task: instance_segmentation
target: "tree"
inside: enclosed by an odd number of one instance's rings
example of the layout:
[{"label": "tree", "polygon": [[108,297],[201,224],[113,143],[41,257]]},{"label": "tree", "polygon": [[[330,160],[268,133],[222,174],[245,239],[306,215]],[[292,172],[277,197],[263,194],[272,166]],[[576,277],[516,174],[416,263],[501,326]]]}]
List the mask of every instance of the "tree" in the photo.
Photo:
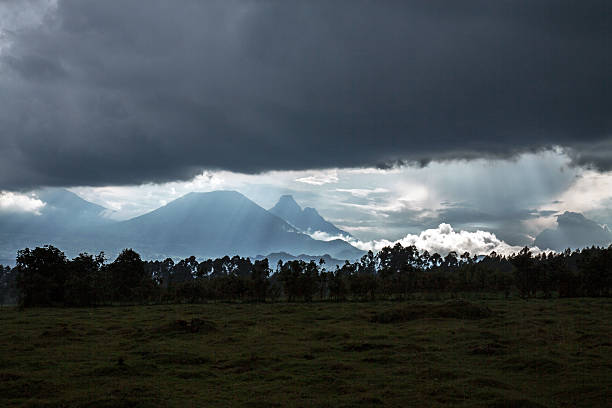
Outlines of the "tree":
[{"label": "tree", "polygon": [[253,298],[264,303],[265,301],[270,284],[269,277],[271,271],[267,259],[261,260],[256,260],[252,268],[250,286]]},{"label": "tree", "polygon": [[347,286],[345,280],[345,269],[341,269],[337,267],[335,272],[329,272],[329,276],[328,281],[330,296],[333,299],[337,301],[343,300],[346,298],[347,290]]},{"label": "tree", "polygon": [[193,280],[197,274],[198,266],[199,265],[194,255],[180,261],[172,267],[172,282],[188,282]]},{"label": "tree", "polygon": [[583,250],[578,264],[582,277],[582,283],[586,295],[594,297],[605,296],[610,296],[612,289],[612,246],[606,249],[596,248],[588,248]]},{"label": "tree", "polygon": [[50,245],[46,245],[43,247],[36,247],[33,251],[28,248],[18,251],[17,255],[16,264],[17,275],[16,279],[18,291],[18,301],[21,307],[42,306],[60,305],[64,303],[65,298],[64,287],[67,276],[68,263],[64,253],[58,249]]},{"label": "tree", "polygon": [[108,266],[112,289],[113,296],[113,300],[120,301],[141,300],[151,291],[153,284],[151,277],[146,274],[144,267],[144,263],[138,253],[131,249],[124,249],[114,262]]},{"label": "tree", "polygon": [[518,254],[512,256],[510,260],[515,269],[514,275],[515,277],[515,284],[519,291],[519,295],[524,298],[535,295],[537,284],[537,278],[534,266],[534,260],[531,252],[528,247],[524,247]]},{"label": "tree", "polygon": [[79,256],[74,258],[68,265],[68,275],[65,284],[65,302],[67,305],[80,306],[87,306],[96,304],[100,299],[99,287],[95,284],[99,282],[98,276],[105,260],[103,252],[96,256],[85,253],[81,253]]},{"label": "tree", "polygon": [[283,264],[280,260],[279,265],[280,269],[278,278],[283,284],[284,293],[289,302],[295,301],[300,294],[300,277],[302,274],[306,264],[300,260],[292,260],[294,261],[289,261]]},{"label": "tree", "polygon": [[319,275],[319,267],[315,261],[311,260],[306,266],[303,270],[300,281],[300,292],[304,299],[304,300],[309,302],[313,300],[313,295],[318,291]]}]

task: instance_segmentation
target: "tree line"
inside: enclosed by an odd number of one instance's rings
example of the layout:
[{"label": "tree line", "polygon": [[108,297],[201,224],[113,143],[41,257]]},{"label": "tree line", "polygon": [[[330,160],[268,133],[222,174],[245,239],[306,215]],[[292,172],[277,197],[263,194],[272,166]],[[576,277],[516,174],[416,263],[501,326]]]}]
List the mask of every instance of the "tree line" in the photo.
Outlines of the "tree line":
[{"label": "tree line", "polygon": [[527,248],[507,257],[494,253],[481,257],[451,252],[445,256],[398,244],[384,248],[376,254],[370,251],[357,261],[328,269],[323,260],[306,262],[301,260],[281,261],[272,268],[267,259],[253,261],[239,256],[208,259],[200,262],[193,256],[176,262],[169,258],[162,261],[145,261],[132,249],[124,249],[113,262],[107,263],[104,253],[95,255],[84,253],[70,260],[62,251],[50,245],[17,251],[16,267],[11,268],[0,265],[0,303],[16,303],[22,307],[41,306],[88,306],[112,304],[139,303],[231,301],[285,301],[405,299],[417,293],[442,293],[481,292],[502,293],[507,297],[513,294],[523,297],[599,297],[612,295],[612,245],[606,248],[595,247],[579,250],[535,255]]}]

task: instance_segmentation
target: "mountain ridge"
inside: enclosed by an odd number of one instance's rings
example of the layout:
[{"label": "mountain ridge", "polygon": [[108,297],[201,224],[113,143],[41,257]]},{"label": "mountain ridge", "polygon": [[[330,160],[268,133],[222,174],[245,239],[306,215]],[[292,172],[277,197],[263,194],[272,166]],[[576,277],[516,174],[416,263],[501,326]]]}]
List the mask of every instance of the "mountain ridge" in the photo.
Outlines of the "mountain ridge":
[{"label": "mountain ridge", "polygon": [[349,233],[338,228],[333,224],[322,217],[315,208],[309,207],[302,208],[295,200],[292,195],[287,194],[280,197],[277,203],[267,211],[278,216],[305,233],[309,235],[318,231],[326,233],[332,236],[344,236],[351,237]]},{"label": "mountain ridge", "polygon": [[[51,244],[65,251],[69,257],[84,251],[95,253],[101,251],[113,256],[125,248],[133,248],[149,259],[178,258],[194,255],[199,258],[229,255],[254,256],[259,254],[284,252],[314,256],[329,254],[335,258],[356,259],[361,255],[361,251],[342,240],[326,241],[316,240],[260,206],[239,192],[227,190],[208,192],[191,192],[145,214],[123,221],[117,221],[102,217],[106,208],[89,202],[66,190],[44,192],[40,197],[50,200],[41,212],[42,216],[31,214],[23,214],[11,229],[4,228],[12,218],[0,218],[0,258],[4,261],[14,257],[17,250],[27,247]],[[54,215],[46,218],[45,213]]]},{"label": "mountain ridge", "polygon": [[169,244],[169,248],[177,252],[192,253],[197,250],[203,256],[214,256],[232,253],[253,256],[263,253],[279,252],[316,254],[329,253],[334,256],[350,257],[358,256],[360,251],[344,241],[322,241],[316,240],[298,230],[281,218],[269,212],[238,192],[232,191],[214,191],[202,193],[189,193],[151,212],[114,225],[113,229],[123,235],[125,244],[132,243],[142,247],[159,247],[159,237],[162,232],[167,241],[179,244]]}]

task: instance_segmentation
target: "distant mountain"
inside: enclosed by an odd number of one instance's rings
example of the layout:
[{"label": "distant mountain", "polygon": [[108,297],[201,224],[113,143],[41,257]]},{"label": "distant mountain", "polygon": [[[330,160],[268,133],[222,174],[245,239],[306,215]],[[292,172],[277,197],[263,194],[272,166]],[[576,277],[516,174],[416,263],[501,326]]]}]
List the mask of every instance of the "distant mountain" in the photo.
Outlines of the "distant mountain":
[{"label": "distant mountain", "polygon": [[314,239],[294,226],[256,204],[240,193],[233,191],[218,191],[206,193],[190,193],[166,205],[144,215],[125,221],[112,221],[103,215],[109,210],[82,199],[74,193],[60,189],[46,189],[34,193],[45,205],[38,214],[29,213],[0,215],[0,263],[14,263],[16,251],[23,248],[51,244],[65,251],[68,256],[74,256],[83,251],[94,253],[104,251],[111,259],[125,248],[134,248],[146,259],[174,258],[194,255],[199,258],[229,255],[254,256],[258,254],[285,252],[293,254],[309,254],[316,257],[326,254],[339,259],[355,259],[363,255],[361,251],[342,240],[324,241]]},{"label": "distant mountain", "polygon": [[350,234],[338,228],[334,225],[326,220],[318,213],[316,209],[309,207],[302,209],[297,203],[291,195],[282,195],[276,205],[268,211],[281,218],[305,233],[310,234],[319,231],[324,232],[332,236],[344,235],[345,236],[350,236]]},{"label": "distant mountain", "polygon": [[109,210],[103,207],[84,200],[74,193],[60,188],[48,188],[32,192],[34,196],[42,201],[45,205],[40,209],[38,214],[28,212],[0,214],[0,231],[4,232],[31,233],[42,235],[50,234],[54,235],[65,230],[95,226],[109,223],[112,221],[103,215]]},{"label": "distant mountain", "polygon": [[239,254],[243,256],[253,256],[264,253],[277,252],[320,254],[326,254],[343,259],[354,259],[361,256],[361,251],[342,240],[326,241],[315,240],[275,215],[267,211],[240,193],[233,191],[217,191],[205,193],[190,193],[164,206],[144,215],[106,227],[104,235],[121,247],[133,247],[148,257],[195,255],[199,257],[210,257]]},{"label": "distant mountain", "polygon": [[550,249],[562,251],[568,248],[575,249],[593,246],[609,246],[612,242],[612,232],[606,227],[602,227],[595,222],[586,218],[583,214],[572,212],[566,212],[557,216],[557,228],[544,230],[536,238],[534,245],[542,249]]},{"label": "distant mountain", "polygon": [[17,250],[38,245],[52,244],[72,253],[71,249],[80,250],[97,250],[88,246],[88,238],[95,235],[101,226],[113,223],[114,222],[103,215],[109,211],[103,207],[84,200],[74,193],[60,188],[47,188],[35,191],[31,193],[45,204],[36,214],[31,212],[13,213],[0,213],[0,264],[10,264],[14,263]]}]

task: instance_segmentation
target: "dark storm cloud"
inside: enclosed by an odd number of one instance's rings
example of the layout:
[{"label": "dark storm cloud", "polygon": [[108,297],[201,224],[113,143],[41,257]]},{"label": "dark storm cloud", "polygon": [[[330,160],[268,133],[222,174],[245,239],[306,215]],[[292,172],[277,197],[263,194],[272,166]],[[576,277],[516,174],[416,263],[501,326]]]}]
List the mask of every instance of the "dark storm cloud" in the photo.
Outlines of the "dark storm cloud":
[{"label": "dark storm cloud", "polygon": [[610,28],[612,24],[610,1],[424,1],[386,2],[362,1],[307,2],[239,1],[60,1],[56,10],[38,27],[11,33],[12,47],[3,51],[0,75],[0,188],[10,189],[44,185],[94,185],[154,182],[189,178],[207,167],[252,173],[267,170],[380,165],[403,161],[420,163],[457,158],[503,157],[558,145],[567,148],[576,163],[610,170],[611,145]]}]

